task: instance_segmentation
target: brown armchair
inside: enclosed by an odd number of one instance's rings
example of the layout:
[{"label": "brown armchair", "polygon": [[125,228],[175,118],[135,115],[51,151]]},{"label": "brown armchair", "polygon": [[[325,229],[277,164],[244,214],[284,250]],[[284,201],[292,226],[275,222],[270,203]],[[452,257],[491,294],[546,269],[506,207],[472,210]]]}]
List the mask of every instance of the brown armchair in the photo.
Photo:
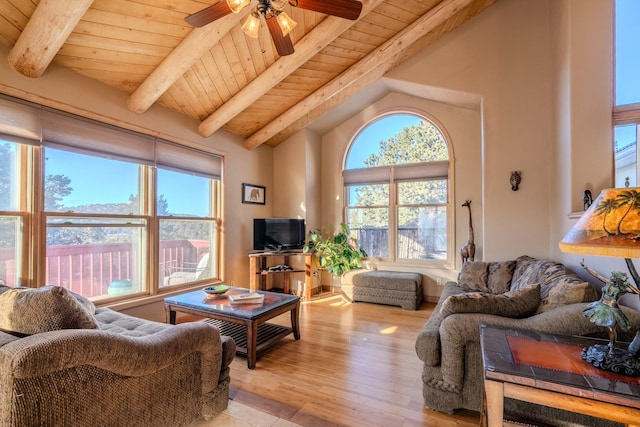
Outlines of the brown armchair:
[{"label": "brown armchair", "polygon": [[[105,308],[98,308],[90,315],[95,324],[68,324],[74,314],[65,314],[58,326],[62,328],[26,335],[20,332],[0,332],[0,426],[64,425],[73,426],[124,426],[137,425],[176,426],[187,425],[201,417],[209,418],[227,408],[229,384],[229,366],[235,355],[235,343],[231,338],[220,335],[218,330],[203,322],[170,325],[136,318]],[[22,322],[15,317],[0,319],[0,326],[6,330],[8,324],[16,325],[18,330],[31,327],[22,315]],[[13,301],[12,307],[2,306],[15,314],[15,306],[26,303]],[[75,307],[86,320],[86,313],[82,308]],[[58,293],[62,288],[51,287]],[[37,322],[37,317],[28,316]]]}]

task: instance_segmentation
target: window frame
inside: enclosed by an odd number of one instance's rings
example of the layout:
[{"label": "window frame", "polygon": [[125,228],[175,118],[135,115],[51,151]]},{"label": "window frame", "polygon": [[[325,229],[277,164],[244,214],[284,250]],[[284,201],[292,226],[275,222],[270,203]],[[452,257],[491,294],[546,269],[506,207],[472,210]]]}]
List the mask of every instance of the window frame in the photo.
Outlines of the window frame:
[{"label": "window frame", "polygon": [[[161,289],[158,282],[159,255],[159,219],[156,212],[157,197],[155,175],[157,167],[163,167],[167,164],[184,172],[207,176],[210,180],[211,216],[206,218],[215,222],[216,236],[212,241],[211,258],[217,276],[206,279],[210,284],[222,280],[222,236],[223,212],[222,199],[223,183],[222,174],[224,157],[220,154],[124,129],[0,94],[0,118],[8,118],[7,126],[0,122],[0,142],[16,143],[20,169],[16,178],[19,194],[20,211],[0,211],[0,217],[19,216],[22,221],[20,256],[20,266],[17,270],[16,285],[35,288],[46,285],[47,221],[51,218],[62,218],[69,216],[76,218],[101,217],[135,218],[146,223],[142,232],[143,240],[140,250],[147,255],[139,267],[147,272],[141,291],[121,296],[95,299],[96,305],[137,304],[157,295],[164,295],[200,287],[202,281],[194,281]],[[104,149],[104,136],[113,130],[119,133],[119,148],[126,148],[126,138],[130,135],[138,140],[150,141],[158,145],[152,152],[156,157],[150,161],[133,161],[139,168],[139,213],[132,215],[44,212],[45,147],[41,117],[59,114],[63,121],[71,118],[76,124],[71,133],[78,131],[82,135],[84,123],[88,126],[87,132],[100,128],[103,139],[89,142]],[[50,146],[93,156],[121,159],[118,153],[78,149],[73,148],[79,142],[74,133],[69,145],[56,141]],[[183,167],[180,163],[182,152],[186,159]],[[160,161],[162,147],[165,154]],[[211,158],[217,166],[212,168]],[[198,157],[204,154],[211,159]]]},{"label": "window frame", "polygon": [[[210,179],[209,186],[210,203],[208,216],[159,215],[156,213],[155,220],[155,226],[157,242],[156,248],[157,248],[156,274],[160,275],[161,235],[160,229],[162,221],[169,221],[173,220],[182,221],[199,221],[212,223],[215,234],[214,239],[210,240],[211,245],[209,249],[209,263],[211,271],[217,273],[211,276],[193,281],[188,283],[195,284],[199,284],[212,281],[220,281],[222,268],[221,259],[221,248],[222,220],[220,215],[222,208],[221,204],[222,184],[221,180]],[[154,169],[154,181],[156,182],[155,195],[155,209],[160,194],[158,194],[160,190],[157,177],[158,169],[172,170],[172,168],[160,165]],[[180,288],[180,285],[161,285],[159,282],[159,277],[155,276],[155,282],[160,292],[167,292]],[[173,169],[174,172],[186,172],[182,171]]]},{"label": "window frame", "polygon": [[[360,208],[387,207],[382,205],[370,206],[350,206],[348,188],[352,185],[358,185],[389,184],[389,204],[388,208],[389,222],[388,242],[389,256],[385,258],[379,257],[371,257],[384,262],[391,262],[411,266],[441,268],[449,268],[455,264],[455,210],[452,203],[454,199],[453,172],[454,161],[453,150],[450,136],[442,124],[433,116],[424,112],[411,109],[394,109],[377,115],[371,118],[355,132],[345,149],[342,168],[343,201],[342,214],[343,221],[347,223],[349,209]],[[386,117],[400,114],[411,115],[418,117],[436,127],[442,136],[446,145],[449,159],[444,161],[420,162],[381,166],[368,168],[346,169],[350,152],[359,135],[370,125]],[[419,205],[400,205],[398,186],[401,182],[418,181],[428,181],[435,179],[445,179],[447,184],[446,204],[440,204],[446,207],[447,254],[444,260],[398,258],[397,250],[398,238],[398,208],[409,206],[414,207]],[[349,183],[345,176],[349,171],[359,175],[359,181]],[[388,178],[383,181],[380,177],[384,175],[380,171],[385,168],[389,169]],[[421,176],[415,177],[416,171],[423,171]],[[372,177],[370,181],[363,180],[368,176]]]},{"label": "window frame", "polygon": [[640,133],[640,103],[635,104],[631,104],[616,106],[613,109],[613,139],[614,161],[614,186],[618,186],[615,184],[622,179],[617,176],[617,157],[615,136],[616,134],[616,130],[617,126],[635,125],[637,129],[636,130],[636,183],[640,177],[640,150],[638,150],[638,136]]},{"label": "window frame", "polygon": [[640,131],[640,102],[627,104],[619,104],[617,99],[618,87],[618,83],[617,79],[618,71],[617,49],[619,44],[618,39],[617,23],[618,19],[618,7],[614,1],[614,12],[612,29],[613,29],[614,58],[613,65],[614,69],[613,76],[613,98],[612,119],[612,144],[614,164],[613,165],[613,182],[615,187],[623,178],[617,176],[617,159],[616,136],[616,128],[619,126],[632,125],[636,125],[636,183],[640,178],[640,150],[638,146]]}]

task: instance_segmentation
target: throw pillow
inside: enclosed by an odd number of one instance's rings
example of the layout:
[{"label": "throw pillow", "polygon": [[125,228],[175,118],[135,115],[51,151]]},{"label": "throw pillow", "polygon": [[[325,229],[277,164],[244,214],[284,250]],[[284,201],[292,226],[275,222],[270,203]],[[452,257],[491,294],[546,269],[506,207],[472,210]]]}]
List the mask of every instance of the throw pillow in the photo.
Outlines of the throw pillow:
[{"label": "throw pillow", "polygon": [[531,286],[497,295],[488,293],[472,292],[449,296],[443,304],[440,311],[440,316],[443,319],[454,313],[479,313],[490,314],[513,318],[523,318],[533,314],[536,310],[540,302],[540,286],[537,284]]},{"label": "throw pillow", "polygon": [[533,283],[542,283],[542,277],[549,268],[554,266],[555,262],[547,260],[540,260],[527,256],[520,256],[516,261],[516,265],[511,285],[511,290],[515,290],[529,285]]},{"label": "throw pillow", "polygon": [[75,293],[71,291],[68,291],[69,295],[74,298],[81,305],[91,314],[95,314],[96,309],[95,305],[92,301],[85,297],[79,294]]},{"label": "throw pillow", "polygon": [[65,289],[61,287],[48,285],[40,288],[13,288],[0,293],[0,330],[20,335],[29,335],[61,329],[97,329],[98,325],[89,310]]},{"label": "throw pillow", "polygon": [[598,299],[598,294],[594,287],[589,283],[583,280],[576,273],[567,272],[566,274],[544,282],[541,287],[541,302],[536,313],[540,313],[552,310],[556,308],[570,304],[594,301]]},{"label": "throw pillow", "polygon": [[463,266],[458,276],[458,284],[463,290],[473,292],[489,292],[488,283],[488,263],[484,262],[466,262]]},{"label": "throw pillow", "polygon": [[496,294],[502,294],[510,290],[512,278],[515,270],[516,262],[514,259],[514,261],[494,262],[489,263],[488,272],[488,286],[491,293]]},{"label": "throw pillow", "polygon": [[506,261],[504,262],[468,262],[464,264],[458,278],[458,284],[463,290],[473,292],[482,292],[496,294],[501,294],[510,290],[511,282],[516,263],[515,261]]}]

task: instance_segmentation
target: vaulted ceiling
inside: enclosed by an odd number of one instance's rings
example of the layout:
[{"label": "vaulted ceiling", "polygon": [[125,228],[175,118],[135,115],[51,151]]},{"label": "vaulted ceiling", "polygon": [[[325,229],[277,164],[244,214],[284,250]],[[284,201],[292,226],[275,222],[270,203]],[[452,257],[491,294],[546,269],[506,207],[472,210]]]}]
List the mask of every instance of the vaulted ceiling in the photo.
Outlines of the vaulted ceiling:
[{"label": "vaulted ceiling", "polygon": [[213,4],[216,0],[3,0],[0,4],[0,42],[10,47],[8,62],[17,73],[34,78],[42,76],[53,63],[104,83],[128,94],[127,109],[142,115],[155,103],[200,121],[198,132],[207,137],[220,128],[245,138],[245,147],[251,149],[263,144],[275,146],[380,78],[387,72],[488,7],[496,0],[362,0],[363,7],[359,19],[352,21],[287,5],[284,10],[298,23],[290,35],[296,51],[291,55],[279,57],[264,21],[257,40],[246,36],[240,27],[253,7],[248,7],[238,14],[230,14],[203,27],[195,28],[185,22],[185,17]]}]

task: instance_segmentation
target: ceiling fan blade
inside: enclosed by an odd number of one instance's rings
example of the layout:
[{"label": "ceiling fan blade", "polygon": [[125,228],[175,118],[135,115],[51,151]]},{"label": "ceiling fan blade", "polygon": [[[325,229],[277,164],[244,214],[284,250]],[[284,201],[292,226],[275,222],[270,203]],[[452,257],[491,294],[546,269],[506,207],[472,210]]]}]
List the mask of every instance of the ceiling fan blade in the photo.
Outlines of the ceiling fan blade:
[{"label": "ceiling fan blade", "polygon": [[186,22],[195,27],[201,27],[206,25],[231,13],[233,13],[226,0],[221,0],[221,1],[190,15],[185,18]]},{"label": "ceiling fan blade", "polygon": [[297,7],[304,9],[331,15],[350,20],[356,20],[360,15],[362,8],[362,2],[355,0],[290,0],[290,4],[295,5],[297,2]]},{"label": "ceiling fan blade", "polygon": [[294,49],[293,44],[288,34],[285,36],[283,36],[282,31],[275,17],[265,18],[266,23],[274,43],[277,51],[280,56],[290,55],[294,53]]}]

